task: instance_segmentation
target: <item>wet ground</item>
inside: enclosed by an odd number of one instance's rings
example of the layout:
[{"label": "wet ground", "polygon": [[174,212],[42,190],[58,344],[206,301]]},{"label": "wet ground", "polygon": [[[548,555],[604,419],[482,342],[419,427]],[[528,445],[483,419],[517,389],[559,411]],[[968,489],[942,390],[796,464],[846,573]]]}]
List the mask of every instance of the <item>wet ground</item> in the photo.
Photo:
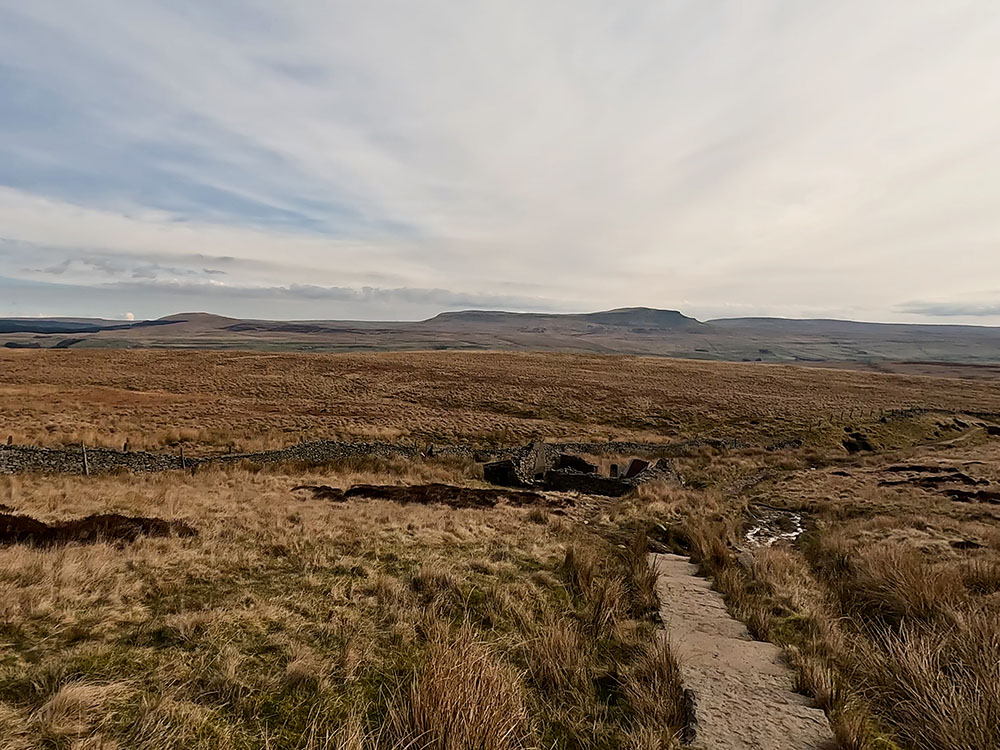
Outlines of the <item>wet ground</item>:
[{"label": "wet ground", "polygon": [[793,542],[805,531],[803,513],[764,507],[758,507],[753,510],[753,514],[748,524],[744,537],[745,541],[753,547],[770,546],[780,541]]}]

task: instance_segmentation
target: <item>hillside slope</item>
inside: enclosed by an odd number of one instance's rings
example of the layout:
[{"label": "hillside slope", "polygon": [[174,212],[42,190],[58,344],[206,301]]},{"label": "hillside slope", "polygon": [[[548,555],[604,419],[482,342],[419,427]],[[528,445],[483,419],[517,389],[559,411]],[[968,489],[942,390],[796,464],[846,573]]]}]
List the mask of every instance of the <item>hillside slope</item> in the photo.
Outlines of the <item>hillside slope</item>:
[{"label": "hillside slope", "polygon": [[291,351],[367,351],[449,349],[480,350],[529,350],[665,356],[731,361],[823,363],[860,363],[874,367],[884,363],[911,362],[986,366],[1000,364],[1000,328],[870,323],[834,320],[801,320],[766,318],[723,319],[701,322],[676,311],[637,307],[582,314],[518,313],[499,311],[445,312],[427,320],[415,322],[242,320],[204,313],[182,313],[155,320],[132,323],[62,319],[0,319],[0,346],[39,348],[186,348]]}]

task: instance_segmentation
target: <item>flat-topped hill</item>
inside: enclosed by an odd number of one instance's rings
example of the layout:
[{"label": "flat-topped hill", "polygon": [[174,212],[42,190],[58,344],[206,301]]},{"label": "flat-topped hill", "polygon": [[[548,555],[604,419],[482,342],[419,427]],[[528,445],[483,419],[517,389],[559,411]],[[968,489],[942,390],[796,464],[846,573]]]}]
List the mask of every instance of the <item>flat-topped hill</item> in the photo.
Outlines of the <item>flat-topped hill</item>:
[{"label": "flat-topped hill", "polygon": [[803,320],[772,318],[742,318],[699,321],[676,310],[644,307],[627,307],[589,313],[550,313],[471,310],[444,312],[424,321],[361,321],[327,320],[284,321],[234,318],[202,312],[179,313],[154,320],[136,322],[76,319],[0,318],[0,344],[12,348],[182,348],[287,351],[394,351],[447,349],[566,352],[645,355],[731,361],[838,363],[883,368],[895,363],[919,363],[923,366],[995,366],[1000,364],[1000,327],[893,324],[832,320]]}]

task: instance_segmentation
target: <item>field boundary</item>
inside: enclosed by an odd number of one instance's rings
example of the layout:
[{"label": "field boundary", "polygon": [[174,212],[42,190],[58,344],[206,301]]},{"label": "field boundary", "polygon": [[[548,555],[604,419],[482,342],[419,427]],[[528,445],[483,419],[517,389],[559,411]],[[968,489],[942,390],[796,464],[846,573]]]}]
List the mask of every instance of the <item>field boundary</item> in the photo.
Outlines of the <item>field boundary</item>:
[{"label": "field boundary", "polygon": [[[411,444],[379,442],[351,442],[322,440],[300,443],[280,449],[254,452],[217,454],[209,456],[185,456],[182,452],[160,453],[84,447],[58,448],[12,445],[0,445],[0,474],[42,473],[95,474],[123,471],[138,473],[151,473],[175,470],[196,470],[202,467],[247,464],[260,465],[296,462],[319,464],[356,457],[383,459],[401,458],[410,460],[428,457],[453,457],[485,462],[507,459],[523,446],[488,447],[465,444],[417,447]],[[548,443],[559,450],[577,453],[643,455],[653,457],[677,457],[703,446],[722,448],[737,447],[735,442],[716,440],[695,440],[678,443],[643,443],[619,441]]]}]

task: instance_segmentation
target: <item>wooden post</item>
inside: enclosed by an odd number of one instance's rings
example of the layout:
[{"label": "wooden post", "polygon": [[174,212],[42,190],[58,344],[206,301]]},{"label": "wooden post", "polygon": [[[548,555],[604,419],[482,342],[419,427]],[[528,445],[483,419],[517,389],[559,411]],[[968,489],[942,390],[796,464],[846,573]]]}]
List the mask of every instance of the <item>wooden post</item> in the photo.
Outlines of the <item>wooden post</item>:
[{"label": "wooden post", "polygon": [[180,448],[180,458],[181,466],[182,470],[186,469],[186,463],[184,455],[184,450],[182,445]]},{"label": "wooden post", "polygon": [[89,463],[86,446],[85,444],[81,444],[83,461],[84,473],[88,477],[90,473]]}]

